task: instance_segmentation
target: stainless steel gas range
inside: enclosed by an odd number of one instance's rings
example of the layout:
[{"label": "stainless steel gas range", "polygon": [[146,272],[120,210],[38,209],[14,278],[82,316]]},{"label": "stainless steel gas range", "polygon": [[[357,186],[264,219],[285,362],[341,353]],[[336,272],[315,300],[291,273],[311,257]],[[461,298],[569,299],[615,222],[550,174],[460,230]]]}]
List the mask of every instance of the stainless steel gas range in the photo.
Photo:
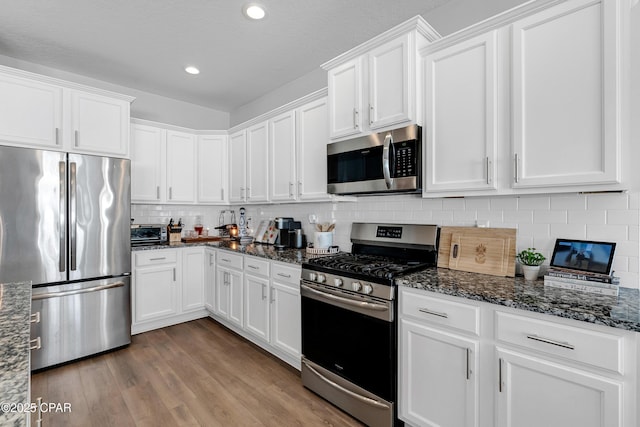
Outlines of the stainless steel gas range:
[{"label": "stainless steel gas range", "polygon": [[402,425],[396,415],[397,391],[397,316],[395,279],[404,274],[435,267],[437,260],[438,227],[434,225],[411,225],[354,223],[351,232],[352,252],[313,259],[302,265],[301,293],[302,297],[302,384],[371,427]]}]

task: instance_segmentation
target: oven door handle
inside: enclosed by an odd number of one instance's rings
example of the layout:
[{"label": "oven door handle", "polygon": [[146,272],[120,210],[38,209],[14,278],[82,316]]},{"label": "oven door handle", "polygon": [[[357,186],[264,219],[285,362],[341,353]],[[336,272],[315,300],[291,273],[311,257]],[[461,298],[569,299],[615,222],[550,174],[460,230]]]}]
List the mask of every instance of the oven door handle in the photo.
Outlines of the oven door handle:
[{"label": "oven door handle", "polygon": [[309,370],[313,372],[316,376],[331,386],[353,397],[358,400],[375,407],[388,410],[391,407],[378,401],[362,395],[356,393],[332,381],[324,376],[304,361],[302,361]]},{"label": "oven door handle", "polygon": [[346,298],[323,292],[319,291],[308,286],[304,284],[301,284],[300,287],[317,295],[324,298],[340,302],[349,305],[356,307],[369,309],[377,311],[388,311],[388,306],[380,304],[363,301],[356,301]]}]

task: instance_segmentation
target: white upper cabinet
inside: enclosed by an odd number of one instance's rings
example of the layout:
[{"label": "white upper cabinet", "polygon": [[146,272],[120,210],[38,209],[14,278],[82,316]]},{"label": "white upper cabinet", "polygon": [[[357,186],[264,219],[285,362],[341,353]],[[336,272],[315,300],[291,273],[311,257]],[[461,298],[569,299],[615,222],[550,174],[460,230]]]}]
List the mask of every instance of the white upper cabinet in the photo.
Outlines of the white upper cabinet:
[{"label": "white upper cabinet", "polygon": [[60,87],[27,79],[20,78],[0,73],[0,138],[3,143],[12,143],[45,148],[62,147],[62,88]]},{"label": "white upper cabinet", "polygon": [[129,135],[130,103],[134,98],[19,70],[0,66],[0,143],[10,145],[120,157],[129,157]]},{"label": "white upper cabinet", "polygon": [[100,95],[73,90],[70,94],[71,100],[71,111],[70,115],[71,125],[68,130],[73,133],[70,137],[73,142],[73,151],[85,152],[91,154],[109,154],[122,157],[129,157],[129,133],[130,105],[128,101],[119,100]]},{"label": "white upper cabinet", "polygon": [[332,139],[357,134],[362,132],[362,118],[363,112],[362,87],[363,83],[362,73],[361,58],[357,58],[328,71],[328,84],[329,98],[331,101],[329,110],[330,118],[330,135]]},{"label": "white upper cabinet", "polygon": [[513,141],[514,187],[558,186],[619,183],[621,178],[620,89],[620,44],[618,34],[620,14],[618,1],[596,1],[572,0],[518,21],[512,25],[513,113]]},{"label": "white upper cabinet", "polygon": [[275,117],[269,121],[270,163],[270,189],[271,193],[270,198],[271,201],[287,201],[296,199],[296,188],[297,184],[296,171],[296,117],[295,110],[286,112]]},{"label": "white upper cabinet", "polygon": [[322,65],[328,74],[329,127],[331,139],[339,139],[350,136],[369,133],[401,124],[420,123],[422,119],[419,114],[420,106],[419,88],[417,79],[419,63],[417,50],[441,36],[420,17],[415,17]]},{"label": "white upper cabinet", "polygon": [[415,121],[416,117],[415,111],[417,94],[415,90],[416,74],[416,60],[415,49],[413,45],[413,37],[407,34],[395,40],[385,44],[371,51],[368,56],[369,84],[369,99],[368,108],[369,126],[372,130],[408,121]]},{"label": "white upper cabinet", "polygon": [[159,202],[163,200],[165,184],[162,182],[165,178],[164,170],[163,166],[164,162],[164,155],[166,148],[166,133],[163,129],[151,126],[133,123],[131,126],[131,199],[135,202]]},{"label": "white upper cabinet", "polygon": [[247,129],[247,177],[246,200],[249,202],[264,202],[268,201],[269,195],[269,176],[268,172],[269,158],[269,141],[268,122],[264,121]]},{"label": "white upper cabinet", "polygon": [[327,144],[329,140],[328,108],[327,97],[310,102],[300,107],[297,111],[297,139],[296,143],[297,163],[297,181],[298,200],[303,201],[328,200],[332,197],[327,192]]},{"label": "white upper cabinet", "polygon": [[424,56],[425,120],[423,135],[426,145],[424,158],[425,172],[424,193],[459,191],[495,190],[497,186],[496,166],[497,144],[497,73],[496,30],[436,51]]},{"label": "white upper cabinet", "polygon": [[195,174],[196,166],[195,162],[196,156],[196,137],[192,134],[175,131],[167,131],[167,202],[184,203],[193,203],[195,200],[196,172]]},{"label": "white upper cabinet", "polygon": [[198,194],[197,201],[201,203],[222,204],[227,202],[228,198],[227,184],[228,178],[227,135],[199,135],[197,145],[197,158],[198,166],[197,170],[198,186]]},{"label": "white upper cabinet", "polygon": [[229,176],[230,180],[229,185],[229,200],[231,203],[238,202],[246,202],[246,155],[247,151],[246,144],[246,130],[242,130],[229,136],[229,150],[230,154],[229,158],[230,172]]}]

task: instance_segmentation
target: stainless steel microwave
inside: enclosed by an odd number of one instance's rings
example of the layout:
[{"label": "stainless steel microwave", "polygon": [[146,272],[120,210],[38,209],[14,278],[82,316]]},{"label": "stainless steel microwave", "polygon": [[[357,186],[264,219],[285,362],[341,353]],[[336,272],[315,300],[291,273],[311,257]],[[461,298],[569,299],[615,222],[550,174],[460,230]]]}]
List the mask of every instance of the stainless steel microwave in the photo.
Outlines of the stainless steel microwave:
[{"label": "stainless steel microwave", "polygon": [[422,148],[421,127],[416,125],[405,127],[329,144],[327,148],[327,192],[331,194],[368,194],[394,192],[417,193],[421,191]]}]

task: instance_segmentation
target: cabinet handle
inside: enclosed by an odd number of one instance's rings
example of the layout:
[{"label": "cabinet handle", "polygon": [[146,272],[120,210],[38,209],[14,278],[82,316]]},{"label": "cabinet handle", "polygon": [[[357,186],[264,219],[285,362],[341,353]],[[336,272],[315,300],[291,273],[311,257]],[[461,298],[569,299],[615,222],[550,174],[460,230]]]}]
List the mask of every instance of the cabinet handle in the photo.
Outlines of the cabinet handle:
[{"label": "cabinet handle", "polygon": [[30,323],[40,323],[41,319],[41,315],[39,310],[38,312],[32,314],[31,317]]},{"label": "cabinet handle", "polygon": [[155,261],[164,260],[167,258],[165,257],[160,257],[156,258],[152,258],[148,259],[151,261]]},{"label": "cabinet handle", "polygon": [[172,187],[169,187],[169,199],[172,200]]},{"label": "cabinet handle", "polygon": [[491,162],[488,156],[486,158],[486,182],[489,186],[491,183]]},{"label": "cabinet handle", "polygon": [[369,123],[370,125],[373,124],[374,120],[373,121],[374,113],[374,106],[371,104],[369,104]]},{"label": "cabinet handle", "polygon": [[575,346],[567,342],[563,342],[547,338],[541,337],[537,335],[533,334],[525,334],[526,338],[548,344],[557,346],[568,349],[573,350],[575,349]]},{"label": "cabinet handle", "polygon": [[503,390],[502,377],[502,365],[503,363],[502,358],[499,358],[498,362],[499,366],[499,370],[498,374],[499,378],[499,390],[500,394]]},{"label": "cabinet handle", "polygon": [[59,145],[60,144],[59,141],[59,128],[55,128],[55,145]]},{"label": "cabinet handle", "polygon": [[244,194],[245,190],[244,187],[240,187],[240,199],[244,199]]},{"label": "cabinet handle", "polygon": [[291,278],[291,275],[282,273],[277,273],[278,276],[287,278]]},{"label": "cabinet handle", "polygon": [[257,270],[259,269],[259,267],[252,265],[248,265],[246,266],[252,269]]},{"label": "cabinet handle", "polygon": [[224,190],[225,189],[221,188],[221,199],[223,202],[224,198]]},{"label": "cabinet handle", "polygon": [[232,261],[230,259],[222,258],[221,257],[221,261],[227,262],[228,263]]},{"label": "cabinet handle", "polygon": [[210,262],[210,266],[213,265],[213,254],[211,253],[209,254]]},{"label": "cabinet handle", "polygon": [[30,340],[30,350],[38,350],[42,348],[41,339],[41,338],[39,335],[38,337],[32,340]]},{"label": "cabinet handle", "polygon": [[75,147],[78,147],[78,143],[79,139],[78,130],[75,130],[74,135],[74,143]]},{"label": "cabinet handle", "polygon": [[265,284],[262,284],[262,300],[265,300],[266,299],[265,288],[266,287]]},{"label": "cabinet handle", "polygon": [[417,311],[419,311],[423,313],[435,316],[444,318],[448,318],[448,314],[443,312],[439,312],[433,311],[427,308],[421,308]]},{"label": "cabinet handle", "polygon": [[470,357],[471,349],[467,348],[466,351],[466,379],[469,380],[470,378],[471,373],[470,366]]},{"label": "cabinet handle", "polygon": [[251,191],[250,187],[248,187],[246,188],[247,200],[251,198]]},{"label": "cabinet handle", "polygon": [[173,280],[175,283],[176,279],[176,268],[173,268]]},{"label": "cabinet handle", "polygon": [[157,200],[160,200],[160,188],[161,187],[157,186],[156,196]]},{"label": "cabinet handle", "polygon": [[302,194],[302,181],[298,181],[298,196],[301,196]]},{"label": "cabinet handle", "polygon": [[294,196],[293,189],[293,184],[294,186],[293,182],[289,182],[289,196],[292,197]]},{"label": "cabinet handle", "polygon": [[354,129],[358,129],[358,112],[356,108],[354,108],[353,111],[353,125]]},{"label": "cabinet handle", "polygon": [[518,183],[519,181],[519,164],[518,153],[516,153],[515,156],[514,169],[515,179],[515,183]]},{"label": "cabinet handle", "polygon": [[270,303],[274,303],[275,301],[275,293],[273,289],[274,288],[270,288],[269,293],[270,291]]}]

